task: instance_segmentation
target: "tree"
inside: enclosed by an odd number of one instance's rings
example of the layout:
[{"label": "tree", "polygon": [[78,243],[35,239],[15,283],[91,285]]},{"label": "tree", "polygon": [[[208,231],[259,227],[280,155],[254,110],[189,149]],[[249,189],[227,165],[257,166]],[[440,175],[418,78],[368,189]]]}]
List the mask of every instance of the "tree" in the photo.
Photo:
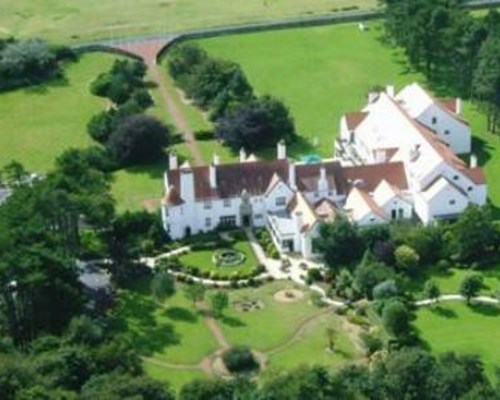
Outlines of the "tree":
[{"label": "tree", "polygon": [[235,373],[251,372],[259,368],[259,365],[254,356],[249,348],[242,346],[237,346],[229,349],[224,352],[222,356],[222,359],[226,367],[230,372]]},{"label": "tree", "polygon": [[227,308],[229,304],[229,299],[227,293],[221,290],[218,290],[210,296],[210,300],[212,312],[215,318],[220,318],[225,308]]},{"label": "tree", "polygon": [[190,43],[182,43],[173,47],[168,61],[168,66],[169,72],[175,80],[179,80],[180,77],[190,74],[195,67],[205,62],[208,58],[206,51],[196,44]]},{"label": "tree", "polygon": [[373,293],[373,289],[380,283],[393,278],[394,272],[390,268],[379,262],[362,262],[356,269],[354,273],[354,282],[357,289],[361,293],[366,297],[370,299]]},{"label": "tree", "polygon": [[398,301],[394,301],[387,304],[384,308],[382,315],[382,319],[384,327],[390,334],[399,339],[402,338],[408,334],[410,330],[410,324],[409,313],[405,305]]},{"label": "tree", "polygon": [[102,327],[95,321],[91,318],[87,316],[79,316],[81,317],[76,317],[71,320],[68,329],[67,335],[66,335],[68,342],[72,344],[95,345],[99,344],[103,341],[104,337],[104,333]]},{"label": "tree", "polygon": [[441,291],[437,282],[432,280],[428,280],[425,284],[424,289],[424,293],[425,297],[433,301],[434,302],[438,302],[441,294]]},{"label": "tree", "polygon": [[185,297],[193,303],[193,307],[195,306],[197,302],[202,302],[205,296],[206,290],[205,286],[201,283],[195,283],[191,285],[187,285],[184,287],[184,291]]},{"label": "tree", "polygon": [[329,351],[333,352],[334,351],[335,341],[336,332],[334,328],[332,327],[327,327],[325,331],[326,336],[328,341],[328,347]]},{"label": "tree", "polygon": [[321,254],[329,268],[337,272],[340,268],[360,259],[363,253],[363,244],[357,226],[351,223],[346,217],[338,216],[333,223],[321,224],[319,232],[319,236],[314,243],[315,247]]},{"label": "tree", "polygon": [[491,214],[491,209],[487,206],[481,207],[474,205],[470,205],[460,216],[451,229],[451,246],[457,257],[461,260],[467,262],[471,262],[481,258],[495,250],[499,243],[499,234],[494,224],[494,219]]},{"label": "tree", "polygon": [[247,399],[249,400],[258,398],[257,389],[255,383],[252,382],[244,377],[237,377],[231,380],[213,379],[200,379],[194,380],[184,385],[180,391],[179,396],[179,400],[208,400],[215,399],[220,400]]},{"label": "tree", "polygon": [[284,140],[288,142],[292,141],[296,135],[294,123],[287,107],[280,101],[268,96],[252,100],[238,106],[219,119],[215,131],[215,136],[221,140],[233,150],[238,151],[242,148],[253,151],[276,145],[280,140]]},{"label": "tree", "polygon": [[406,245],[402,245],[397,247],[394,254],[397,267],[401,270],[410,275],[415,274],[420,259],[419,255],[415,251],[415,250],[410,247]]},{"label": "tree", "polygon": [[28,175],[28,173],[22,164],[17,161],[13,160],[4,166],[3,171],[3,176],[6,182],[9,186],[18,185],[24,181]]},{"label": "tree", "polygon": [[134,376],[127,374],[111,373],[104,375],[98,375],[89,380],[82,389],[80,398],[83,400],[105,399],[110,400],[133,399],[164,400],[174,400],[175,396],[167,384],[159,382],[145,376]]},{"label": "tree", "polygon": [[111,134],[106,144],[106,146],[115,160],[121,165],[129,165],[140,164],[153,161],[158,159],[164,155],[165,147],[170,143],[170,129],[154,117],[143,115],[136,115],[125,118]]},{"label": "tree", "polygon": [[487,113],[487,126],[490,131],[496,133],[500,122],[500,38],[495,35],[491,35],[483,44],[479,53],[478,60],[478,65],[474,73],[473,86],[473,94],[476,100],[478,100],[482,108]]},{"label": "tree", "polygon": [[469,275],[464,278],[460,284],[459,293],[466,298],[467,304],[470,304],[471,299],[477,295],[481,289],[483,285],[483,280],[482,276],[477,274],[472,274],[474,275]]},{"label": "tree", "polygon": [[162,303],[168,298],[172,296],[175,292],[175,281],[172,275],[165,271],[159,271],[155,273],[155,274],[151,282],[151,290],[153,298],[158,302]]}]

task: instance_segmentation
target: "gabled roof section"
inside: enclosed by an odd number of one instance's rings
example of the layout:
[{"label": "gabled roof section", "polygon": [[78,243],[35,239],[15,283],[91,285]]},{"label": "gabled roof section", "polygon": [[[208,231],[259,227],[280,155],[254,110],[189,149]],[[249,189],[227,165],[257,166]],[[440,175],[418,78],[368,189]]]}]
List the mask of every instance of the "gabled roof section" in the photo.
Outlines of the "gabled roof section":
[{"label": "gabled roof section", "polygon": [[347,198],[345,208],[351,212],[351,215],[355,221],[359,221],[371,214],[383,220],[387,220],[384,211],[379,207],[371,196],[365,191],[361,189],[357,188],[353,188],[350,192]]},{"label": "gabled roof section", "polygon": [[315,225],[318,220],[318,218],[314,210],[308,201],[305,197],[301,192],[297,192],[289,203],[288,209],[291,214],[299,213],[302,215],[303,225],[302,233],[311,230]]},{"label": "gabled roof section", "polygon": [[301,191],[314,192],[318,190],[318,186],[320,175],[320,170],[323,166],[325,169],[328,186],[328,190],[333,191],[337,191],[341,193],[340,189],[344,186],[342,179],[342,167],[340,163],[336,161],[331,161],[329,162],[324,162],[320,164],[296,164],[296,182],[298,190]]},{"label": "gabled roof section", "polygon": [[338,214],[338,210],[336,206],[333,202],[328,199],[323,199],[314,204],[314,209],[315,213],[319,219],[325,222],[333,222]]},{"label": "gabled roof section", "polygon": [[350,112],[346,114],[345,113],[346,123],[347,126],[350,131],[354,131],[365,119],[368,115],[368,112]]},{"label": "gabled roof section", "polygon": [[406,201],[402,195],[401,191],[395,187],[389,184],[386,180],[382,180],[374,192],[373,197],[376,202],[379,206],[383,206],[387,204],[387,203],[395,198],[398,198]]},{"label": "gabled roof section", "polygon": [[468,199],[467,194],[459,187],[443,176],[439,176],[434,180],[425,188],[424,188],[422,192],[423,196],[427,201],[431,200],[445,189],[449,189],[455,191],[463,197]]},{"label": "gabled roof section", "polygon": [[343,168],[342,172],[346,185],[344,188],[344,193],[348,193],[351,188],[355,186],[369,193],[374,192],[378,185],[384,180],[388,182],[391,186],[395,187],[399,190],[404,191],[409,188],[404,165],[402,162],[396,162],[394,163],[388,163],[367,165],[347,167]]},{"label": "gabled roof section", "polygon": [[279,175],[276,173],[274,173],[269,184],[267,189],[265,193],[267,195],[273,191],[276,186],[283,182]]},{"label": "gabled roof section", "polygon": [[184,202],[181,197],[179,193],[175,187],[171,185],[168,190],[163,200],[163,204],[169,206],[177,206],[183,204]]}]

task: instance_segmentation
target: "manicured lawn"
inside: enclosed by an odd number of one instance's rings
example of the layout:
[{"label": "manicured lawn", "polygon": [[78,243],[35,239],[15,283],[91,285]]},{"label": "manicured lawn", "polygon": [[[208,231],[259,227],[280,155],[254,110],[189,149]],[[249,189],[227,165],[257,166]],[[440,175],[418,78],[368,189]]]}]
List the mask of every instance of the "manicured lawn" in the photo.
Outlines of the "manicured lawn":
[{"label": "manicured lawn", "polygon": [[152,298],[149,288],[149,281],[142,280],[128,290],[120,290],[116,310],[117,324],[120,329],[132,342],[135,349],[142,355],[171,363],[190,364],[197,364],[206,356],[212,353],[217,347],[215,340],[210,333],[198,311],[194,310],[192,305],[184,296],[180,285],[177,285],[177,293],[171,298],[166,301],[163,307],[158,306]]},{"label": "manicured lawn", "polygon": [[[293,343],[290,347],[271,355],[269,360],[271,369],[293,368],[302,365],[323,365],[329,367],[337,367],[353,361],[356,357],[356,352],[352,341],[342,329],[342,325],[339,317],[329,314],[318,318],[300,337],[297,342]],[[328,341],[326,333],[326,328],[334,328],[336,332],[335,337],[335,349],[333,353],[328,350]]]},{"label": "manicured lawn", "polygon": [[[230,306],[224,313],[224,317],[221,322],[221,327],[231,344],[246,345],[258,350],[267,351],[285,343],[303,321],[319,312],[318,308],[310,304],[308,292],[303,299],[293,303],[281,303],[275,300],[273,296],[277,291],[295,286],[288,282],[275,282],[258,288],[248,288],[230,292]],[[246,312],[238,310],[234,305],[234,301],[260,301],[263,305],[263,309]]]},{"label": "manicured lawn", "polygon": [[151,363],[146,361],[144,365],[145,372],[151,377],[157,380],[165,382],[169,384],[171,388],[178,392],[184,384],[188,383],[196,379],[206,379],[207,377],[204,373],[198,370],[182,370],[170,368]]},{"label": "manicured lawn", "polygon": [[462,281],[465,277],[474,274],[480,274],[484,280],[484,285],[481,294],[486,295],[495,295],[496,292],[500,290],[500,265],[498,265],[489,269],[476,271],[474,270],[452,269],[446,272],[442,272],[431,268],[422,276],[412,282],[413,289],[417,295],[418,298],[423,298],[423,288],[426,280],[431,279],[437,282],[441,290],[442,294],[455,294],[459,292],[459,288]]},{"label": "manicured lawn", "polygon": [[355,5],[364,8],[374,8],[377,4],[376,0],[235,0],[229,2],[225,0],[143,0],[139,2],[132,0],[109,0],[105,1],[89,0],[82,2],[55,2],[51,0],[3,0],[0,16],[0,35],[33,36],[41,36],[60,41],[89,41],[97,39],[109,39],[149,33],[171,32],[188,29],[275,19],[296,16],[320,14],[334,11],[343,7]]},{"label": "manicured lawn", "polygon": [[116,57],[110,55],[93,53],[82,56],[79,62],[68,64],[65,70],[66,79],[42,86],[0,94],[0,166],[14,159],[23,163],[29,171],[47,171],[52,167],[55,159],[62,151],[71,147],[85,147],[93,143],[86,131],[86,125],[90,118],[105,107],[105,103],[103,99],[93,96],[89,91],[89,85],[97,75],[109,69]]},{"label": "manicured lawn", "polygon": [[463,303],[444,303],[439,306],[420,309],[417,314],[417,318],[414,324],[422,340],[437,354],[452,351],[462,354],[478,354],[485,364],[488,375],[493,378],[494,365],[500,366],[500,308],[491,306],[479,305],[468,307]]},{"label": "manicured lawn", "polygon": [[[365,103],[366,92],[374,85],[385,85],[390,83],[398,85],[415,80],[418,76],[407,71],[402,53],[384,45],[380,40],[381,31],[376,24],[372,23],[369,32],[360,32],[356,24],[349,24],[222,37],[199,41],[201,45],[213,55],[239,62],[258,94],[271,94],[283,100],[290,108],[295,119],[298,132],[306,141],[292,149],[295,156],[312,152],[325,156],[332,156],[334,138],[339,130],[340,118],[345,112],[360,109]],[[318,146],[313,148],[316,139]]]},{"label": "manicured lawn", "polygon": [[245,261],[241,264],[234,266],[217,266],[213,261],[214,253],[218,250],[195,250],[179,257],[181,263],[187,266],[197,267],[202,271],[215,272],[220,276],[232,276],[235,274],[248,274],[258,265],[258,261],[248,241],[244,240],[239,240],[231,246],[229,244],[226,248],[232,248],[243,253],[246,257]]}]

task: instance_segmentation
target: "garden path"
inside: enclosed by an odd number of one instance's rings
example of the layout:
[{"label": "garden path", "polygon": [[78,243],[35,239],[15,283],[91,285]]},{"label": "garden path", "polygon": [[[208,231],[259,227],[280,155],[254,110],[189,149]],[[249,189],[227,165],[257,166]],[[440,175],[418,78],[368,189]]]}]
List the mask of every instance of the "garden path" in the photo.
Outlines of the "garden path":
[{"label": "garden path", "polygon": [[[438,298],[440,299],[426,299],[415,302],[415,305],[418,307],[430,305],[442,301],[464,301],[467,299],[463,296],[458,294],[451,294],[447,295],[443,295]],[[500,300],[487,296],[479,296],[471,299],[473,301],[481,303],[490,304],[500,304]]]},{"label": "garden path", "polygon": [[147,62],[147,63],[151,78],[157,85],[165,106],[177,130],[182,133],[187,147],[191,153],[195,166],[200,166],[206,164],[195,138],[194,132],[181,108],[176,105],[175,100],[176,93],[172,93],[165,81],[165,79],[159,66],[154,62]]}]

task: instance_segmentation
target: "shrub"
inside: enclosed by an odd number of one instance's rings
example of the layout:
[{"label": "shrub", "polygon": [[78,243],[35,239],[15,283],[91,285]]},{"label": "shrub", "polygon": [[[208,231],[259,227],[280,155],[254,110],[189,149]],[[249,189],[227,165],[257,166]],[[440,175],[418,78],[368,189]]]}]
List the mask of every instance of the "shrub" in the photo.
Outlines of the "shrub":
[{"label": "shrub", "polygon": [[323,276],[321,270],[318,268],[312,268],[307,271],[307,281],[314,282],[319,282],[323,280]]},{"label": "shrub", "polygon": [[236,346],[238,347],[233,347],[225,351],[222,357],[224,364],[228,370],[232,373],[240,373],[251,372],[259,369],[259,365],[249,348],[242,346]]},{"label": "shrub", "polygon": [[382,350],[383,346],[383,341],[378,337],[368,333],[364,332],[360,333],[360,337],[367,351],[368,355],[370,355],[380,350]]},{"label": "shrub", "polygon": [[415,272],[417,267],[420,260],[419,256],[414,249],[406,245],[401,245],[396,249],[394,254],[396,262],[397,267],[404,272],[411,275]]}]

